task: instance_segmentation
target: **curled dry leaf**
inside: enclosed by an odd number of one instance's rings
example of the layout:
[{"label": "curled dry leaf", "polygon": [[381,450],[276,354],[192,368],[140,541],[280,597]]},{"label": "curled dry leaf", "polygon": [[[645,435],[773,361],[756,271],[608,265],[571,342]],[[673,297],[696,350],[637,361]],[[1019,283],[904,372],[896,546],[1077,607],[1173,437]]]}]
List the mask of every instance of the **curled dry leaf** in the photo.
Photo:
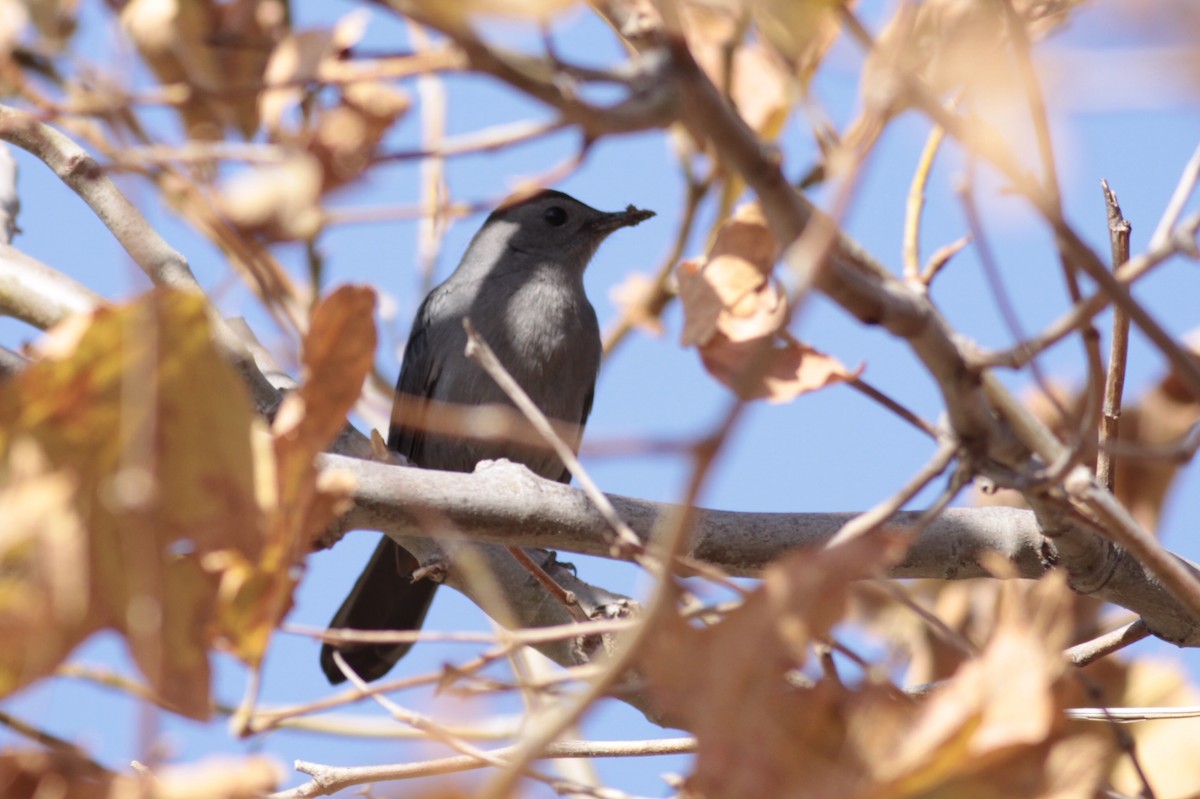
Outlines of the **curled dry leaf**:
[{"label": "curled dry leaf", "polygon": [[[1025,100],[1013,79],[1013,45],[1004,8],[1000,3],[982,3],[971,0],[927,0],[916,6],[901,5],[883,30],[867,60],[862,77],[862,93],[867,106],[886,113],[896,113],[908,106],[904,75],[918,75],[933,92],[943,96],[960,89],[971,95],[976,106],[982,105],[986,116],[1005,125],[1026,124],[1022,111]],[[1066,21],[1072,9],[1083,0],[1016,0],[1012,5],[1018,16],[1026,21],[1026,35],[1035,40],[1045,36]]]},{"label": "curled dry leaf", "polygon": [[737,343],[718,333],[708,345],[700,348],[702,361],[709,373],[728,386],[740,397],[747,400],[762,399],[775,403],[787,402],[803,394],[854,379],[862,373],[862,367],[850,371],[839,361],[800,342],[789,340],[780,344],[765,338]]},{"label": "curled dry leaf", "polygon": [[294,120],[291,113],[308,94],[308,85],[322,77],[322,71],[365,33],[366,13],[353,13],[342,18],[334,29],[307,31],[289,36],[273,51],[265,79],[273,88],[263,92],[258,107],[272,139],[287,148],[288,156],[280,163],[268,165],[237,176],[222,187],[218,206],[245,233],[270,240],[309,239],[317,233],[324,219],[320,204],[323,195],[359,176],[371,163],[376,150],[387,131],[411,106],[406,95],[381,82],[349,80],[340,86],[336,103],[328,107],[315,105]]},{"label": "curled dry leaf", "polygon": [[24,34],[29,21],[29,11],[24,3],[19,0],[3,0],[0,4],[0,60],[7,62],[12,58],[13,50]]},{"label": "curled dry leaf", "polygon": [[[188,91],[178,108],[190,138],[202,140],[220,140],[225,130],[233,127],[248,139],[259,127],[257,97],[245,88],[262,82],[272,43],[283,35],[285,17],[279,0],[236,0],[226,3],[202,2],[195,0],[132,0],[121,10],[120,21],[146,63],[163,85],[182,85]],[[217,96],[232,89],[237,97],[228,103]]]},{"label": "curled dry leaf", "polygon": [[696,345],[707,371],[743,398],[785,402],[807,392],[855,378],[862,370],[850,371],[836,360],[782,334],[788,317],[787,296],[770,273],[780,250],[756,203],[742,207],[720,227],[706,260],[682,262],[676,272],[684,314],[683,345]]},{"label": "curled dry leaf", "polygon": [[690,260],[682,263],[676,273],[685,316],[681,342],[685,346],[706,345],[717,332],[735,336],[739,342],[774,334],[786,318],[786,298],[769,285],[769,278],[780,249],[757,204],[748,204],[740,208],[718,228],[715,239],[704,262]]},{"label": "curled dry leaf", "polygon": [[474,19],[481,16],[504,17],[546,21],[562,10],[577,4],[578,0],[457,0],[451,3],[440,0],[415,0],[412,5],[420,11],[418,17],[436,21],[439,27],[467,29],[471,27]]},{"label": "curled dry leaf", "polygon": [[24,0],[24,5],[28,8],[30,17],[35,27],[42,36],[46,45],[53,50],[61,49],[72,36],[77,26],[78,0]]},{"label": "curled dry leaf", "polygon": [[[45,467],[25,467],[27,477],[18,483],[10,469],[2,477],[6,501],[35,503],[54,493],[54,475],[68,475],[74,489],[59,517],[60,543],[84,561],[79,590],[86,591],[86,611],[58,618],[53,625],[38,624],[38,617],[52,609],[4,604],[0,626],[11,634],[0,653],[0,684],[6,694],[46,674],[76,645],[97,629],[114,628],[124,635],[136,663],[163,701],[186,715],[203,719],[210,711],[208,649],[212,642],[217,580],[203,565],[204,557],[226,549],[252,560],[260,555],[265,522],[256,493],[256,471],[264,468],[252,447],[252,430],[259,425],[243,385],[213,346],[203,298],[182,292],[158,290],[127,306],[96,311],[72,350],[34,362],[0,387],[0,454],[8,463],[24,458],[22,441],[32,442],[43,455]],[[26,574],[5,574],[5,579],[31,579],[31,590],[45,595],[50,588],[36,577],[60,566],[43,562]],[[71,542],[73,518],[83,526],[83,541]],[[76,599],[54,607],[76,607]],[[3,557],[21,554],[9,548]]]},{"label": "curled dry leaf", "polygon": [[[1183,799],[1200,795],[1200,761],[1195,756],[1195,741],[1200,739],[1200,717],[1146,721],[1124,726],[1133,739],[1141,766],[1152,778],[1157,799]],[[1178,660],[1141,659],[1132,661],[1111,658],[1095,664],[1086,671],[1088,678],[1100,682],[1105,704],[1116,707],[1184,707],[1200,705],[1200,691],[1189,681],[1188,674]],[[1137,795],[1142,785],[1128,758],[1119,758],[1112,765],[1113,786],[1121,795]]]},{"label": "curled dry leaf", "polygon": [[1071,676],[1061,655],[1071,632],[1072,596],[1061,573],[1053,573],[1029,589],[1014,582],[1003,583],[995,626],[978,657],[965,662],[940,689],[923,701],[917,719],[881,756],[873,759],[879,779],[895,787],[936,784],[939,790],[927,795],[1011,797],[1038,796],[1093,798],[1104,777],[1112,754],[1112,737],[1105,729],[1069,725],[1060,710],[1081,701],[1085,695]]},{"label": "curled dry leaf", "polygon": [[243,759],[214,758],[193,764],[168,767],[132,777],[99,769],[92,761],[63,750],[9,750],[0,752],[0,793],[7,799],[44,799],[49,796],[67,799],[255,799],[275,789],[283,779],[283,769],[276,763],[259,755]]},{"label": "curled dry leaf", "polygon": [[[807,83],[840,31],[840,21],[836,12],[843,0],[806,0],[800,3],[793,0],[742,0],[743,4],[749,9],[764,37],[780,55],[794,65],[799,76]],[[851,0],[846,4],[852,8],[857,4]]]},{"label": "curled dry leaf", "polygon": [[24,684],[23,673],[36,677],[52,669],[76,643],[76,636],[45,635],[48,630],[74,630],[87,625],[90,577],[88,544],[84,525],[72,500],[78,487],[69,470],[52,470],[35,439],[23,437],[12,440],[0,472],[5,476],[0,493],[0,570],[0,638],[12,644],[0,656],[0,696]]}]

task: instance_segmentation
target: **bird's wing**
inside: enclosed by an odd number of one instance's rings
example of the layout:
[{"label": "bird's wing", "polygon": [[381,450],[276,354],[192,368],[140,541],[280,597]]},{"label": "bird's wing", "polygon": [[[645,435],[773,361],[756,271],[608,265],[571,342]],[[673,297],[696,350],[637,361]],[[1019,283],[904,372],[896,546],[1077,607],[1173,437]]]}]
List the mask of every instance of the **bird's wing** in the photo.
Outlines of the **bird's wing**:
[{"label": "bird's wing", "polygon": [[[406,345],[400,372],[396,386],[396,396],[405,395],[418,399],[433,396],[441,369],[441,361],[429,335],[432,325],[434,313],[439,303],[439,293],[436,289],[423,302],[418,311]],[[387,443],[390,449],[408,458],[411,462],[420,464],[425,434],[421,428],[420,419],[412,418],[417,408],[409,402],[409,413],[401,414],[398,402],[393,408]]]},{"label": "bird's wing", "polygon": [[[593,404],[595,389],[594,381],[589,388],[583,402],[582,411],[580,417],[578,433],[577,439],[574,443],[573,449],[578,452],[582,439],[584,428],[589,417]],[[568,469],[564,468],[562,473],[557,480],[563,483],[569,484],[571,480],[571,475]]]}]

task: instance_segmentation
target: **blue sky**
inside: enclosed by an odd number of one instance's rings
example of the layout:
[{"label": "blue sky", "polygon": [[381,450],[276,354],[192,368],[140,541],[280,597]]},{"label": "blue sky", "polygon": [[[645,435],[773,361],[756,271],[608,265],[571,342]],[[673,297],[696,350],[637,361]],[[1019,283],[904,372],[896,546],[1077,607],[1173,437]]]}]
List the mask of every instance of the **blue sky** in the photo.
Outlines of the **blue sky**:
[{"label": "blue sky", "polygon": [[[1100,253],[1109,250],[1099,180],[1108,178],[1133,224],[1133,251],[1144,247],[1186,161],[1200,141],[1199,87],[1161,76],[1130,86],[1119,78],[1144,79],[1146,48],[1178,46],[1189,41],[1182,27],[1113,12],[1113,4],[1096,3],[1080,11],[1069,28],[1039,51],[1039,63],[1056,69],[1047,89],[1067,216]],[[928,441],[851,390],[835,388],[780,406],[756,405],[742,422],[702,497],[703,505],[735,510],[818,511],[865,509],[896,490],[933,453]],[[202,726],[151,713],[122,696],[64,680],[35,687],[0,706],[81,743],[114,768],[143,756],[147,730],[162,732],[172,757],[187,762],[215,752],[267,751],[287,766],[295,758],[345,765],[429,756],[434,749],[283,733],[243,743],[232,740],[221,721]],[[587,435],[589,444],[643,437],[687,439],[707,431],[727,405],[728,393],[705,374],[695,354],[678,347],[679,312],[670,309],[663,338],[637,334],[604,366]],[[682,206],[683,187],[665,136],[657,132],[607,139],[594,148],[583,168],[557,186],[598,208],[616,210],[631,202],[659,212],[654,220],[611,237],[590,267],[586,283],[603,325],[615,318],[609,292],[631,271],[651,273],[669,248]],[[130,297],[147,286],[145,280],[98,221],[40,164],[18,153],[22,166],[21,248],[112,298]],[[411,316],[420,300],[413,222],[335,228],[322,240],[330,283],[369,282],[394,300],[395,317],[381,320],[380,370],[393,377]],[[1026,331],[1036,331],[1065,309],[1051,237],[1019,199],[991,195],[982,200],[994,250]],[[876,329],[864,329],[819,297],[807,304],[795,327],[801,337],[852,365],[865,363],[867,379],[931,420],[942,410],[933,384],[902,344]],[[884,263],[899,270],[904,196],[928,125],[910,113],[891,126],[870,161],[845,227]],[[462,157],[447,164],[452,196],[469,201],[494,197],[572,153],[578,137],[565,132],[505,153]],[[217,290],[226,313],[247,316],[267,344],[280,338],[213,248],[156,205],[151,191],[127,179],[129,196],[189,260],[205,287]],[[933,298],[958,330],[989,347],[1011,342],[971,250],[959,256],[933,286]],[[374,545],[374,534],[354,533],[332,551],[312,557],[290,621],[309,626],[325,625]],[[678,499],[689,464],[681,457],[585,458],[585,464],[604,491],[657,500]],[[546,111],[519,99],[487,78],[447,77],[449,133],[462,134]],[[313,643],[281,634],[266,661],[264,702],[291,703],[326,693]],[[1199,325],[1200,271],[1178,259],[1138,286],[1136,294],[1171,331],[1181,335]],[[964,158],[949,149],[932,174],[923,250],[926,254],[967,231],[953,187],[963,174]],[[814,88],[816,99],[837,124],[845,124],[857,107],[860,52],[844,42],[836,46]],[[416,168],[402,163],[376,172],[370,181],[335,198],[342,207],[407,206],[417,200]],[[609,30],[584,14],[569,14],[555,32],[561,53],[593,64],[613,63],[621,53]],[[1189,524],[1200,517],[1200,484],[1193,468],[1179,478],[1162,532],[1168,547],[1200,559]],[[597,763],[605,783],[650,797],[667,793],[657,774],[686,768],[685,757]],[[663,736],[628,709],[610,702],[587,718],[582,735],[605,740]],[[430,629],[488,629],[479,611],[451,591],[442,591],[427,622]],[[638,596],[646,586],[634,568],[586,558],[571,558],[587,580]],[[1130,355],[1127,397],[1135,397],[1163,373],[1162,361],[1137,334]],[[1083,375],[1080,347],[1074,342],[1053,348],[1040,362],[1047,373],[1071,383]],[[803,172],[814,152],[807,130],[793,123],[780,141],[789,175]],[[419,645],[400,667],[414,675],[466,654],[462,647]],[[482,216],[454,224],[443,242],[437,275],[448,275]],[[121,643],[102,635],[82,647],[75,660],[128,668]],[[216,694],[233,703],[241,696],[246,672],[228,658],[218,658]],[[401,50],[404,30],[375,12],[365,45]],[[478,712],[479,707],[414,694],[400,697],[408,707],[445,714]],[[298,26],[321,24],[350,4],[297,4]],[[81,55],[98,60],[113,45],[110,34],[92,27],[81,41]],[[413,146],[420,129],[415,113],[398,125],[390,146]],[[1138,649],[1182,658],[1196,676],[1200,658],[1148,641]],[[3,321],[0,342],[11,346],[34,336],[34,331]],[[304,273],[299,247],[281,247],[280,256],[298,275]],[[523,46],[537,40],[508,25],[500,38]],[[866,2],[863,17],[877,21],[885,3]],[[113,58],[119,69],[134,69],[128,54]],[[688,252],[701,253],[705,224]]]}]

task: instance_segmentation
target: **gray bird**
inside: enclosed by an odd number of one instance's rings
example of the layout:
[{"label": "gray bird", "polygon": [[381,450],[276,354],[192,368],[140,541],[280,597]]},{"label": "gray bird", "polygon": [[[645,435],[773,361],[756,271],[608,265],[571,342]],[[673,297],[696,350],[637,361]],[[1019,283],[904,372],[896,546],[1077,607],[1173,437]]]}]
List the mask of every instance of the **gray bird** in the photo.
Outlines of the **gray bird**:
[{"label": "gray bird", "polygon": [[[601,342],[596,315],[584,292],[583,273],[602,241],[615,230],[639,224],[655,214],[630,205],[622,212],[600,212],[559,191],[547,190],[506,203],[491,214],[471,241],[455,272],[428,295],[420,307],[406,347],[395,394],[468,405],[513,404],[489,375],[465,356],[466,336],[461,320],[467,316],[510,373],[548,417],[577,425],[576,450],[591,408],[601,356]],[[407,551],[385,536],[329,626],[361,630],[419,630],[438,585],[431,580],[411,580],[419,562]],[[548,479],[569,482],[570,476],[559,458],[547,448],[521,448],[511,443],[477,441],[424,433],[418,417],[399,418],[396,404],[389,429],[388,446],[420,467],[469,473],[481,460],[507,458]],[[367,681],[382,677],[412,645],[345,645],[336,647],[351,668]],[[320,664],[331,684],[346,679],[332,658],[335,647],[326,644],[321,649]]]}]

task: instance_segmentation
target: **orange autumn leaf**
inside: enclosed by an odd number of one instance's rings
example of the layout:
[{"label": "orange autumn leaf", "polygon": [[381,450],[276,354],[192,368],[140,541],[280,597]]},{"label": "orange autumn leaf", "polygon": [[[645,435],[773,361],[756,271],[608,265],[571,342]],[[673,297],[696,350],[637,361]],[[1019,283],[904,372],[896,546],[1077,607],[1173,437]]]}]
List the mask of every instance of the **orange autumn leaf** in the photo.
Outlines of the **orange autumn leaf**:
[{"label": "orange autumn leaf", "polygon": [[863,372],[863,366],[851,371],[835,358],[794,340],[778,343],[765,339],[736,342],[718,333],[706,346],[699,348],[702,361],[709,373],[733,390],[738,396],[748,400],[763,399],[773,403],[787,402],[803,394],[857,378]]},{"label": "orange autumn leaf", "polygon": [[272,632],[289,609],[298,579],[296,572],[316,539],[346,509],[353,483],[330,474],[321,479],[313,461],[343,429],[373,363],[376,340],[374,321],[375,294],[370,288],[347,285],[331,293],[315,308],[303,348],[304,383],[286,397],[279,410],[272,427],[275,468],[274,496],[263,554],[257,562],[223,552],[220,564],[223,571],[221,623],[239,657],[253,665],[260,662]]},{"label": "orange autumn leaf", "polygon": [[756,203],[741,208],[720,226],[705,261],[691,260],[683,262],[676,271],[680,299],[684,309],[683,345],[696,345],[706,370],[744,399],[766,399],[772,402],[786,402],[804,393],[856,378],[862,369],[850,371],[837,360],[791,338],[784,329],[788,318],[787,295],[770,274],[781,250]]}]

